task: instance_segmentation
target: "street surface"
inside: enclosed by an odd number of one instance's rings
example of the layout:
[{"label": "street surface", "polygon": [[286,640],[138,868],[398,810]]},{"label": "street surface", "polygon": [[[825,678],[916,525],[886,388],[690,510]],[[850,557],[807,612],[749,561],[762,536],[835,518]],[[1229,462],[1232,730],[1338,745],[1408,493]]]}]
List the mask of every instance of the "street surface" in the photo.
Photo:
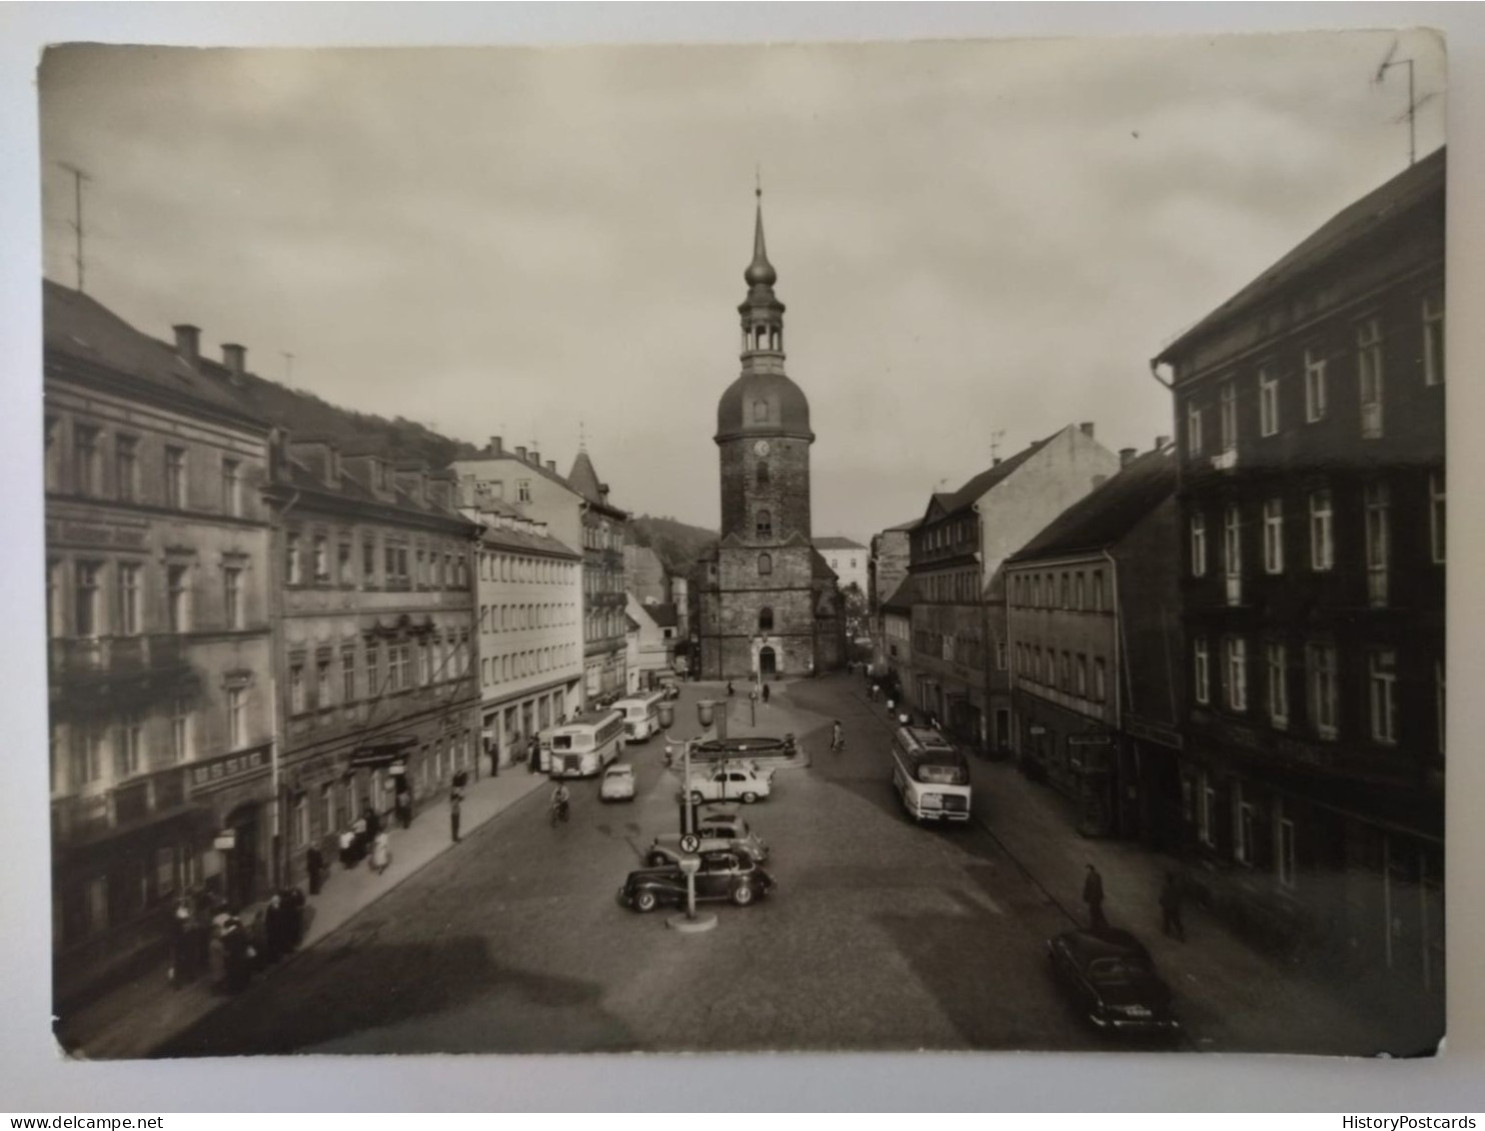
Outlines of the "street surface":
[{"label": "street surface", "polygon": [[[337,931],[159,1049],[159,1055],[237,1055],[253,1053],[569,1052],[770,1050],[1088,1050],[1115,1047],[1076,1016],[1050,978],[1043,941],[1071,925],[1067,911],[1045,891],[1034,861],[1017,861],[983,827],[919,828],[906,819],[890,783],[888,730],[855,681],[841,676],[793,683],[772,707],[758,707],[760,728],[774,711],[813,751],[813,767],[778,771],[773,798],[746,808],[746,816],[769,845],[777,891],[749,908],[707,903],[720,921],[712,932],[686,936],[666,928],[670,908],[642,916],[618,905],[614,896],[654,834],[676,830],[678,777],[663,768],[663,740],[631,746],[624,757],[636,767],[639,793],[634,803],[601,804],[595,782],[573,783],[572,820],[549,828],[545,787],[495,818]],[[1285,1029],[1284,1017],[1262,1016],[1247,1030],[1177,983],[1178,1006],[1190,1030],[1181,1048],[1279,1048],[1262,1031]],[[695,733],[695,689],[688,687],[678,709],[676,734]],[[848,748],[839,755],[828,751],[831,719],[843,720]]]}]

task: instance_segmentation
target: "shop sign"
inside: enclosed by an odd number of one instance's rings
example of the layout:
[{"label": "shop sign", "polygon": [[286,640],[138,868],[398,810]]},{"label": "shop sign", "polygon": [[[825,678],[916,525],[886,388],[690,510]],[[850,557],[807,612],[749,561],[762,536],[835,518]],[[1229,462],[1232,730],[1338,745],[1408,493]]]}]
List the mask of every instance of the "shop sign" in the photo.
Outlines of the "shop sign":
[{"label": "shop sign", "polygon": [[1041,736],[1046,734],[1046,729],[1043,725],[1037,724],[1032,724],[1029,729],[1029,733],[1033,736]]},{"label": "shop sign", "polygon": [[1107,734],[1077,734],[1068,736],[1067,743],[1071,746],[1090,745],[1107,745],[1111,743],[1111,736]]},{"label": "shop sign", "polygon": [[189,768],[192,791],[215,789],[253,775],[265,769],[268,764],[268,747],[261,747],[256,749],[221,757],[205,762],[193,764]]},{"label": "shop sign", "polygon": [[221,851],[232,851],[235,847],[235,830],[228,829],[221,832],[216,835],[213,844],[214,848]]}]

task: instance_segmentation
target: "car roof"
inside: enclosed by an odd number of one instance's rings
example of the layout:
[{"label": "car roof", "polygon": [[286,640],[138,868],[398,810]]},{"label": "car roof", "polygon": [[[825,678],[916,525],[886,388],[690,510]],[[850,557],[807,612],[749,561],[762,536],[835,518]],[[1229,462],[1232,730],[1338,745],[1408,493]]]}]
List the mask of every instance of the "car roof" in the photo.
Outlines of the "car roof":
[{"label": "car roof", "polygon": [[620,763],[609,766],[605,771],[606,776],[619,773],[628,774],[633,774],[633,767],[628,764],[624,764]]},{"label": "car roof", "polygon": [[1106,928],[1099,931],[1079,930],[1067,932],[1057,937],[1080,962],[1087,963],[1099,958],[1137,956],[1149,960],[1149,955],[1142,943],[1130,932],[1114,928]]}]

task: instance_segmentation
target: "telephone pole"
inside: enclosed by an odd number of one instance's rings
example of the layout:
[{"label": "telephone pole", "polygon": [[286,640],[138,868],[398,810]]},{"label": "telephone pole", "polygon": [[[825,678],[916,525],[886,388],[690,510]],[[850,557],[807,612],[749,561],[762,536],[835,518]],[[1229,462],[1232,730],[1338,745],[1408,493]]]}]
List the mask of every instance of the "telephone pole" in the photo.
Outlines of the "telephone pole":
[{"label": "telephone pole", "polygon": [[83,169],[70,163],[58,161],[58,166],[71,174],[74,180],[74,217],[70,224],[75,233],[75,262],[77,279],[76,288],[79,293],[85,293],[84,237],[82,201],[82,184],[92,179]]}]

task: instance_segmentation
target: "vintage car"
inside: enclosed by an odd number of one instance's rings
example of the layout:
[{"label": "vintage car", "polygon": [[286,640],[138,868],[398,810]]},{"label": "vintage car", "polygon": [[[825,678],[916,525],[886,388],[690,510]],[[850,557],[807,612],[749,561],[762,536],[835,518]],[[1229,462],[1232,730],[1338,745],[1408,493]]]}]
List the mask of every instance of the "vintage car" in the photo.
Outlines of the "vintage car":
[{"label": "vintage car", "polygon": [[[747,906],[776,887],[775,882],[746,852],[735,850],[702,853],[694,880],[697,901],[728,900],[739,906]],[[636,911],[647,912],[662,904],[685,906],[687,899],[687,879],[679,864],[673,864],[632,871],[618,894],[618,902]]]},{"label": "vintage car", "polygon": [[695,802],[727,800],[739,800],[747,804],[769,797],[772,787],[773,771],[751,762],[728,762],[699,769],[693,767],[691,776],[684,787],[683,794]]},{"label": "vintage car", "polygon": [[1048,940],[1047,947],[1054,975],[1075,1006],[1098,1028],[1113,1033],[1176,1034],[1180,1026],[1171,1009],[1171,991],[1155,971],[1153,961],[1143,945],[1128,931],[1105,927],[1100,929],[1070,931]]},{"label": "vintage car", "polygon": [[601,801],[634,800],[636,793],[636,786],[633,767],[626,763],[617,763],[608,767],[604,772],[600,783],[599,796]]},{"label": "vintage car", "polygon": [[[729,807],[702,813],[697,819],[695,833],[700,840],[699,851],[703,853],[731,849],[741,849],[759,863],[765,863],[768,858],[768,848],[737,810]],[[679,861],[682,854],[681,846],[682,833],[656,835],[646,854],[646,863],[655,867]]]}]

